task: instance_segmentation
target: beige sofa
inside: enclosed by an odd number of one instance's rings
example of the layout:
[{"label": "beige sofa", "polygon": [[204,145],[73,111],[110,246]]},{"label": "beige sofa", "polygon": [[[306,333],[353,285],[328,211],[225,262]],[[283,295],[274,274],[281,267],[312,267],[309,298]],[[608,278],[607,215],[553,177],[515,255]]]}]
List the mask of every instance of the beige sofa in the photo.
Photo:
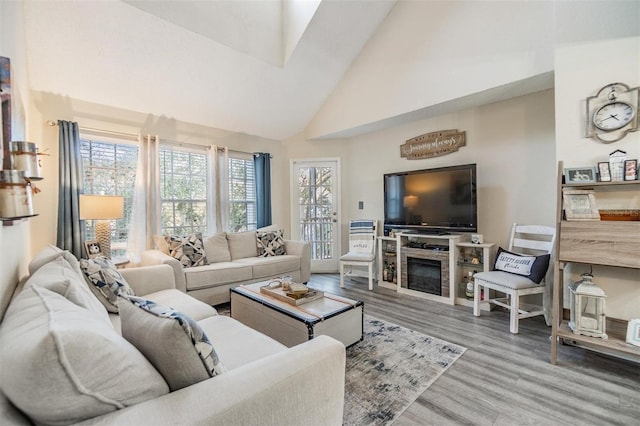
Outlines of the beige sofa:
[{"label": "beige sofa", "polygon": [[[34,258],[29,267],[31,276],[15,288],[3,288],[0,294],[0,388],[0,421],[1,425],[54,424],[173,425],[182,424],[229,425],[267,425],[342,424],[344,396],[345,350],[341,343],[324,335],[290,349],[231,318],[218,315],[215,309],[177,290],[171,268],[165,265],[120,270],[134,292],[160,304],[171,306],[193,318],[210,339],[225,372],[171,392],[162,376],[137,348],[122,337],[121,332],[139,324],[127,318],[123,299],[119,298],[120,315],[109,313],[91,290],[72,255],[50,247]],[[168,360],[175,363],[174,371],[184,369],[184,359]],[[172,345],[159,339],[157,345]],[[153,332],[147,326],[142,334]]]},{"label": "beige sofa", "polygon": [[184,267],[177,259],[169,255],[166,247],[143,251],[140,266],[166,264],[171,266],[174,272],[176,287],[189,295],[210,305],[216,305],[230,301],[230,289],[236,286],[270,279],[277,276],[290,275],[294,282],[307,283],[310,278],[310,263],[311,255],[309,243],[300,241],[284,240],[286,255],[259,257],[257,249],[257,232],[273,230],[278,227],[272,226],[261,230],[238,233],[221,233],[203,237],[204,249],[209,264],[201,266]]}]

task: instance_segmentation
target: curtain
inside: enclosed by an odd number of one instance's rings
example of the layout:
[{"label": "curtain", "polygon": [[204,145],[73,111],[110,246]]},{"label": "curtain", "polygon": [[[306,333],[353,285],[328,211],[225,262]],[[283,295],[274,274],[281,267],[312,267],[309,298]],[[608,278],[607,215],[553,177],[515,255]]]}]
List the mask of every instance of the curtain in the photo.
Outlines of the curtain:
[{"label": "curtain", "polygon": [[57,246],[63,250],[67,250],[79,258],[83,257],[84,222],[80,220],[79,205],[79,197],[83,189],[82,170],[82,164],[80,152],[80,144],[78,123],[58,120],[59,132],[59,184],[57,238]]},{"label": "curtain", "polygon": [[271,193],[271,186],[270,157],[270,153],[254,153],[254,162],[256,189],[256,211],[257,227],[259,228],[267,226],[272,224]]},{"label": "curtain", "polygon": [[153,236],[161,233],[161,208],[159,166],[159,137],[138,135],[139,145],[135,185],[132,206],[132,212],[129,227],[129,233],[127,243],[127,255],[133,263],[139,263],[141,252],[154,247]]},{"label": "curtain", "polygon": [[229,226],[228,211],[229,189],[229,174],[228,165],[229,151],[228,147],[218,147],[214,145],[209,148],[207,165],[208,169],[207,173],[208,177],[207,194],[207,234],[210,235],[219,232],[227,231]]}]

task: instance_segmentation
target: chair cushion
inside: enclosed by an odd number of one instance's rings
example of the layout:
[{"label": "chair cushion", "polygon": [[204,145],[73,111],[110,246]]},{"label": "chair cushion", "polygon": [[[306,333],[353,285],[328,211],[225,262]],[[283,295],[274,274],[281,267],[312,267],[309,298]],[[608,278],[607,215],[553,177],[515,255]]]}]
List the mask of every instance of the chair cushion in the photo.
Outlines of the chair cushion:
[{"label": "chair cushion", "polygon": [[546,254],[537,256],[533,255],[524,255],[508,251],[499,246],[494,266],[494,270],[502,271],[527,277],[538,284],[544,279],[549,266],[550,258],[550,254]]},{"label": "chair cushion", "polygon": [[257,243],[257,256],[261,257],[276,256],[286,254],[285,244],[283,236],[284,232],[283,230],[278,230],[274,231],[256,231]]},{"label": "chair cushion", "polygon": [[9,307],[0,328],[0,386],[10,400],[37,424],[72,424],[167,394],[169,390],[165,381],[140,352],[115,331],[109,320],[67,299],[62,295],[34,283],[19,294]]},{"label": "chair cushion", "polygon": [[365,262],[370,262],[374,260],[375,258],[375,254],[371,253],[348,253],[342,256],[341,256],[339,260],[344,262],[348,261]]},{"label": "chair cushion", "polygon": [[121,308],[122,333],[125,338],[140,350],[162,375],[172,391],[180,389],[222,373],[225,371],[212,344],[198,323],[188,316],[168,307],[156,303],[150,300],[132,296],[125,296]]},{"label": "chair cushion", "polygon": [[527,277],[502,271],[489,271],[487,272],[479,272],[474,275],[474,279],[479,285],[484,285],[484,283],[488,283],[489,285],[500,286],[511,289],[522,289],[534,287],[538,287],[539,285]]},{"label": "chair cushion", "polygon": [[202,233],[195,233],[188,236],[166,236],[169,247],[169,254],[180,262],[184,269],[195,266],[200,266],[208,264],[202,239]]},{"label": "chair cushion", "polygon": [[80,267],[89,286],[99,300],[110,313],[118,313],[118,294],[134,295],[133,291],[111,260],[103,256],[99,256],[92,259],[82,259],[80,262]]}]

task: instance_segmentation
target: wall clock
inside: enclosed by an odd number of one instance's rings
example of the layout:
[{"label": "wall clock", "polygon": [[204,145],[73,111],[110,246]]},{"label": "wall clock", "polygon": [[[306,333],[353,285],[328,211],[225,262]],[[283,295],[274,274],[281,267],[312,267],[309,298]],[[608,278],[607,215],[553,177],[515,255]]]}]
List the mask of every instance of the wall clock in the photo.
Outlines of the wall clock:
[{"label": "wall clock", "polygon": [[629,133],[638,130],[638,107],[640,106],[638,93],[639,87],[632,88],[622,83],[610,83],[600,89],[595,96],[588,97],[586,103],[586,137],[590,137],[600,142],[609,143],[619,141]]}]

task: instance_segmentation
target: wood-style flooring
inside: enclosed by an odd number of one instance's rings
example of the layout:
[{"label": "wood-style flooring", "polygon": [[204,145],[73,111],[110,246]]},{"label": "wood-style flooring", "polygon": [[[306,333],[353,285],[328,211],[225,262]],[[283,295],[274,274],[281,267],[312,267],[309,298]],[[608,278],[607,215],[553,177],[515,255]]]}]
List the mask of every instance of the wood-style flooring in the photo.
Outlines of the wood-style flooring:
[{"label": "wood-style flooring", "polygon": [[340,288],[338,274],[313,274],[309,284],[324,291],[364,301],[366,314],[466,347],[467,351],[395,421],[393,425],[629,425],[640,426],[640,365],[575,347],[560,345],[557,366],[550,363],[550,328],[545,325],[543,316],[521,320],[519,335],[509,334],[509,318],[507,312],[482,312],[481,317],[473,317],[472,308],[461,306],[453,306],[400,294],[388,289],[375,286],[373,291],[368,290],[365,278],[346,278],[344,290]]}]

